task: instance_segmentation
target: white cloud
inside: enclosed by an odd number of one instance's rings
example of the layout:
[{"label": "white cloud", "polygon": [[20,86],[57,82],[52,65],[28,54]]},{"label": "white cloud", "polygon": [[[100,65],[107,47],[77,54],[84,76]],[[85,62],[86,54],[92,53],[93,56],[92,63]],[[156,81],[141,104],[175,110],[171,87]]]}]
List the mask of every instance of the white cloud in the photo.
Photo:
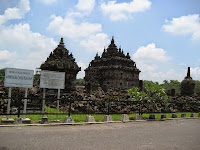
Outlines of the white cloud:
[{"label": "white cloud", "polygon": [[95,0],[79,0],[77,5],[75,7],[79,10],[77,11],[71,10],[71,11],[67,13],[66,17],[64,17],[52,15],[52,20],[49,25],[48,24],[47,30],[52,32],[58,35],[71,39],[76,42],[83,48],[92,52],[102,51],[104,46],[108,44],[108,38],[107,34],[103,33],[102,30],[102,25],[98,23],[91,23],[85,20],[85,17],[83,21],[83,17],[87,16],[92,10],[94,6]]},{"label": "white cloud", "polygon": [[[0,41],[1,49],[5,49],[0,51],[0,59],[1,67],[17,67],[17,68],[21,67],[27,69],[35,69],[35,67],[40,67],[41,62],[46,60],[46,58],[52,50],[56,47],[57,43],[51,38],[49,38],[36,32],[31,32],[29,24],[25,23],[25,24],[20,23],[20,24],[11,25],[7,26],[3,24],[0,25]],[[7,8],[4,14],[0,16],[0,21],[4,23],[9,20],[14,19],[19,19],[23,18],[26,13],[30,10],[29,1],[27,0],[21,0],[18,5],[18,7],[11,8]],[[1,20],[3,17],[3,21]]]},{"label": "white cloud", "polygon": [[7,50],[0,50],[0,62],[3,61],[8,61],[15,58],[17,56],[16,52],[10,52]]},{"label": "white cloud", "polygon": [[184,78],[184,71],[182,70],[176,71],[178,70],[171,69],[170,70],[162,72],[163,71],[153,71],[145,72],[140,74],[140,78],[144,80],[151,80],[155,82],[163,83],[164,80],[175,80],[182,81]]},{"label": "white cloud", "polygon": [[81,61],[80,61],[77,63],[80,68],[81,66],[81,71],[78,73],[77,78],[84,78],[85,74],[85,71],[84,70],[88,67]]},{"label": "white cloud", "polygon": [[103,3],[101,6],[102,11],[107,15],[109,15],[110,19],[113,21],[126,20],[130,18],[132,18],[132,14],[138,12],[142,12],[150,8],[151,4],[152,3],[148,0],[132,0],[131,2],[127,3],[126,2],[120,3],[116,3],[116,0],[112,1],[108,1],[106,5],[106,3]]},{"label": "white cloud", "polygon": [[48,5],[55,3],[57,0],[38,0],[41,2]]},{"label": "white cloud", "polygon": [[103,47],[106,45],[104,44],[108,45],[109,42],[107,34],[101,33],[97,33],[99,34],[89,36],[88,39],[82,40],[80,43],[80,45],[86,48],[88,49],[86,50],[98,52],[103,52]]},{"label": "white cloud", "polygon": [[19,4],[18,2],[18,7],[11,8],[7,8],[2,16],[1,14],[0,17],[0,25],[8,21],[8,20],[15,19],[19,19],[23,18],[26,13],[30,10],[30,5],[29,0],[20,0]]},{"label": "white cloud", "polygon": [[79,0],[77,5],[76,6],[77,9],[81,11],[91,12],[93,9],[95,4],[95,0]]},{"label": "white cloud", "polygon": [[85,21],[80,23],[78,23],[75,19],[66,17],[66,18],[63,19],[62,17],[58,16],[59,17],[53,16],[52,15],[53,20],[52,21],[47,28],[48,30],[57,34],[68,38],[72,38],[87,37],[93,34],[98,33],[102,31],[102,27],[101,24],[95,23],[90,23]]},{"label": "white cloud", "polygon": [[[137,66],[141,71],[140,75],[140,79],[145,80],[153,80],[151,81],[162,83],[164,79],[165,80],[175,80],[182,81],[187,74],[187,69],[180,69],[182,68],[182,67],[178,69],[173,69],[169,66],[184,66],[183,67],[187,64],[181,63],[172,65],[173,63],[172,58],[169,56],[167,54],[166,50],[165,50],[161,48],[157,48],[155,44],[153,43],[152,43],[145,46],[139,47],[137,51],[133,54],[133,60],[136,61]],[[191,77],[195,80],[199,80],[200,78],[200,67],[193,67],[195,68],[191,68]]]},{"label": "white cloud", "polygon": [[[171,58],[172,57],[168,56],[166,50],[165,50],[161,48],[157,48],[155,44],[154,43],[150,43],[152,44],[148,44],[145,48],[145,46],[139,47],[137,51],[133,54],[133,60],[136,61],[137,67],[138,68],[141,70],[140,77],[141,79],[146,80],[151,80],[156,81],[161,83],[163,80],[171,78],[169,79],[171,79],[174,77],[180,77],[180,74],[175,74],[174,71],[175,70],[170,70],[167,72],[160,72],[159,70],[165,66],[166,64]],[[173,73],[175,76],[172,76]]]},{"label": "white cloud", "polygon": [[170,58],[170,57],[166,55],[166,51],[164,49],[160,48],[156,48],[156,47],[155,43],[150,43],[152,44],[149,44],[145,47],[143,46],[139,48],[138,49],[136,52],[135,54],[134,52],[133,58],[139,60],[146,61],[144,62],[151,63],[152,61],[156,62],[154,61],[159,62],[165,62],[169,60]]},{"label": "white cloud", "polygon": [[166,32],[169,32],[176,35],[190,35],[191,33],[192,37],[192,40],[200,40],[200,18],[199,14],[193,14],[195,15],[182,16],[179,18],[172,18],[172,20],[170,21],[166,20],[168,21],[165,22],[169,24],[163,25],[162,29]]},{"label": "white cloud", "polygon": [[195,80],[200,80],[200,67],[194,67],[196,68],[191,68],[191,77]]},{"label": "white cloud", "polygon": [[[8,49],[10,50],[2,51],[1,51],[0,55],[3,56],[8,57],[8,61],[10,61],[5,64],[6,63],[1,62],[1,67],[4,67],[2,66],[3,64],[5,68],[6,66],[4,65],[8,65],[11,67],[19,67],[30,68],[34,69],[35,67],[39,67],[42,62],[46,60],[46,58],[52,50],[56,47],[57,43],[51,38],[49,38],[39,33],[35,33],[30,30],[30,28],[29,24],[18,24],[16,25],[11,25],[7,27],[5,26],[1,26],[0,29],[0,43],[1,47]],[[16,59],[15,63],[12,59]],[[11,51],[15,51],[14,53]]]},{"label": "white cloud", "polygon": [[[20,50],[32,52],[39,52],[42,50],[49,51],[49,48],[52,48],[52,45],[56,45],[55,41],[51,38],[48,38],[44,36],[39,33],[35,33],[30,30],[30,28],[29,24],[20,24],[22,23],[15,25],[11,25],[7,27],[6,26],[0,27],[0,43],[1,47],[3,47],[10,46],[8,47],[14,49],[18,48]],[[11,35],[13,36],[10,36]],[[47,43],[49,44],[46,44]]]}]

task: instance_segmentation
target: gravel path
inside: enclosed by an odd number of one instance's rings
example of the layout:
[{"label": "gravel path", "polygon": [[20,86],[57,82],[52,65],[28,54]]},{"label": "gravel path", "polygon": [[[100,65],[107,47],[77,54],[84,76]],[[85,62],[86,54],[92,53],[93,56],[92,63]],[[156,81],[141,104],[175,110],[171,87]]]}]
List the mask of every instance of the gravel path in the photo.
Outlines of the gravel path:
[{"label": "gravel path", "polygon": [[0,127],[0,150],[68,150],[200,150],[200,119],[184,119],[180,120],[154,121],[137,122],[121,123],[97,124],[91,125],[67,126],[41,126],[9,127]]}]

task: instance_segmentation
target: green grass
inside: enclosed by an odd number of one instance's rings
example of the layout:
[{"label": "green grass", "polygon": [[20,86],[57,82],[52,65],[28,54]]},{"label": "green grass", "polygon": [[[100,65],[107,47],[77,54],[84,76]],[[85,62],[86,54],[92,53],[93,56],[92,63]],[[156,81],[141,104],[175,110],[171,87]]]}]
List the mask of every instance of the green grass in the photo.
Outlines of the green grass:
[{"label": "green grass", "polygon": [[[85,122],[86,118],[89,115],[87,114],[72,114],[71,116],[75,122]],[[31,119],[32,123],[40,123],[38,122],[42,119],[42,115],[28,115],[25,117]],[[95,120],[98,122],[100,122],[104,120],[104,116],[106,115],[100,114],[93,114],[90,116],[94,116]],[[167,119],[172,117],[172,113],[156,113],[155,116],[156,119],[161,119],[161,115],[164,114],[166,114]],[[112,115],[113,122],[114,121],[119,121],[121,117],[121,115],[119,114],[114,114],[116,115]],[[65,118],[68,115],[64,114],[60,114],[62,115],[58,115],[58,120],[61,122],[63,122]],[[56,115],[45,115],[43,116],[48,117],[49,121],[53,121],[56,120]],[[186,117],[190,117],[190,116],[192,112],[183,112],[181,113],[176,113],[178,118],[180,118],[182,113],[185,113],[186,115]],[[130,114],[128,115],[130,119],[132,119],[138,114]],[[148,119],[150,114],[144,114],[142,115],[144,119]],[[12,115],[8,118],[12,118],[13,119],[17,117],[17,115]],[[0,120],[6,118],[6,114],[5,116],[0,116]],[[52,113],[56,113],[56,109],[55,111],[52,107],[53,111],[49,111]],[[197,118],[199,114],[200,113],[194,113]],[[23,118],[22,114],[20,117]]]}]

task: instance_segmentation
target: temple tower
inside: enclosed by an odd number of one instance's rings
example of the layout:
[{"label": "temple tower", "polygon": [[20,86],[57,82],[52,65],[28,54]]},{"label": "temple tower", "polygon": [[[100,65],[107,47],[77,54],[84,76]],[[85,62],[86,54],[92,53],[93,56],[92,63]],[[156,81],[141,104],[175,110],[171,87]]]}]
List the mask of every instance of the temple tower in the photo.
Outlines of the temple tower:
[{"label": "temple tower", "polygon": [[185,95],[189,96],[193,94],[194,94],[195,84],[195,83],[191,76],[190,75],[190,67],[188,67],[187,75],[183,81],[181,83],[181,95]]},{"label": "temple tower", "polygon": [[119,50],[114,42],[114,38],[113,36],[110,44],[106,50],[104,47],[104,53],[103,51],[102,56],[98,56],[98,52],[96,55],[94,59],[90,62],[89,67],[85,69],[85,82],[87,91],[94,91],[98,89],[100,87],[105,91],[110,88],[113,88],[117,90],[123,90],[131,88],[135,86],[139,87],[139,76],[140,70],[136,68],[136,64],[132,59],[131,61],[130,56],[128,52],[126,56],[120,46]]},{"label": "temple tower", "polygon": [[65,72],[65,90],[67,91],[71,91],[75,90],[75,82],[77,73],[81,70],[80,66],[79,68],[75,61],[75,57],[74,59],[72,53],[69,54],[69,50],[66,49],[63,40],[63,38],[61,38],[59,45],[51,52],[49,56],[43,64],[41,64],[40,69],[45,70],[54,71]]}]

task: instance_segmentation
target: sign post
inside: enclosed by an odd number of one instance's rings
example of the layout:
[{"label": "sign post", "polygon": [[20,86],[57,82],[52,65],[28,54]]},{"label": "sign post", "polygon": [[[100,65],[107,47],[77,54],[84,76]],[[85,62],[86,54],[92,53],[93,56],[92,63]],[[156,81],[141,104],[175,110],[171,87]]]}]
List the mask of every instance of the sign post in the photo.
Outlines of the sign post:
[{"label": "sign post", "polygon": [[[11,96],[11,87],[18,87],[25,88],[25,95],[24,108],[24,112],[22,113],[26,113],[27,99],[27,94],[28,88],[32,88],[33,86],[33,75],[34,71],[32,70],[19,69],[13,68],[6,68],[5,70],[5,74],[4,85],[5,87],[9,87],[8,101],[7,112],[7,119],[9,119],[10,110]],[[19,109],[18,111],[20,111]]]},{"label": "sign post", "polygon": [[10,110],[11,96],[11,92],[12,88],[10,87],[9,87],[8,99],[7,112],[7,119],[9,119]]},{"label": "sign post", "polygon": [[60,89],[58,89],[57,102],[57,110],[56,121],[58,121],[58,117],[59,109],[59,105],[60,93]]},{"label": "sign post", "polygon": [[44,113],[45,103],[45,90],[47,89],[43,88],[43,94],[42,107],[42,117],[44,117]]},{"label": "sign post", "polygon": [[23,115],[23,119],[26,119],[26,112],[27,104],[27,100],[28,88],[26,88],[25,91],[25,95],[24,99],[25,97],[24,102],[24,106]]},{"label": "sign post", "polygon": [[61,72],[49,71],[43,70],[41,71],[40,80],[40,88],[43,88],[43,100],[42,111],[44,115],[45,98],[45,88],[54,89],[58,89],[57,102],[57,110],[56,121],[58,121],[59,106],[60,92],[61,89],[64,89],[65,85],[65,72]]}]

